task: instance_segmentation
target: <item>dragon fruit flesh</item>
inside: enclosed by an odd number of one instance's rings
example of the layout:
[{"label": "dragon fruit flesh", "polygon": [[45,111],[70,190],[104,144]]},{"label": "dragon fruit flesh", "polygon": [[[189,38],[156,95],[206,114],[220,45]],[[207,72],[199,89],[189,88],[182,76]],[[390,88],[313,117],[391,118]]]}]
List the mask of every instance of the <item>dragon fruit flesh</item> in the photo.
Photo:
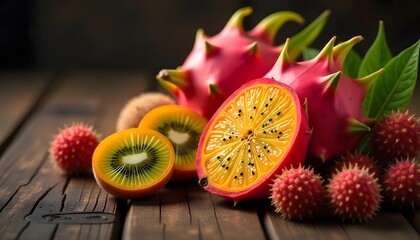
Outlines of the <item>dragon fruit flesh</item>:
[{"label": "dragon fruit flesh", "polygon": [[[250,31],[244,31],[242,24],[244,18],[252,13],[250,6],[237,10],[220,33],[212,37],[206,36],[202,29],[198,30],[193,48],[183,65],[175,69],[167,69],[161,70],[157,77],[158,82],[167,90],[176,97],[178,104],[192,109],[209,119],[227,97],[246,82],[261,77],[271,69],[279,56],[282,46],[274,46],[274,39],[277,31],[285,22],[292,21],[303,24],[303,17],[293,12],[283,11],[272,14],[265,18]],[[303,30],[292,38],[289,50],[292,57],[296,57],[308,45],[316,38],[322,29],[329,15],[327,10]]]},{"label": "dragon fruit flesh", "polygon": [[357,36],[334,47],[335,37],[333,37],[318,55],[313,59],[301,62],[295,62],[289,55],[288,45],[290,45],[288,39],[276,63],[273,67],[265,76],[290,85],[297,93],[302,102],[307,101],[309,121],[312,127],[313,133],[308,147],[308,151],[307,155],[308,159],[320,159],[324,161],[330,159],[353,149],[362,135],[371,129],[368,125],[369,119],[363,115],[362,108],[362,102],[367,92],[383,69],[380,70],[360,79],[352,79],[343,73],[343,67],[344,61],[348,53],[354,45],[362,40],[362,36]]}]

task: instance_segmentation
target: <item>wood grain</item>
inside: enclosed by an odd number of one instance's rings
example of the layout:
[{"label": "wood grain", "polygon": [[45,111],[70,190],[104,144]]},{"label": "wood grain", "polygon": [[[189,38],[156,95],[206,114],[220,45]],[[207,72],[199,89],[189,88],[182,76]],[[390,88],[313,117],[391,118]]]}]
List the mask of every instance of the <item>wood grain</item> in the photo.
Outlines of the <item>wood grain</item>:
[{"label": "wood grain", "polygon": [[119,112],[126,101],[130,98],[148,89],[148,81],[143,81],[147,78],[141,74],[112,74],[106,72],[96,73],[75,73],[63,75],[36,111],[30,117],[1,157],[0,176],[0,232],[3,239],[14,239],[18,238],[39,239],[106,239],[115,238],[119,233],[120,223],[83,225],[79,224],[50,224],[30,222],[24,219],[33,214],[79,211],[88,211],[107,212],[119,215],[121,202],[101,190],[92,177],[68,177],[57,170],[49,159],[48,154],[49,143],[57,129],[73,122],[86,122],[94,125],[97,130],[105,136],[113,132],[115,128],[115,122]]},{"label": "wood grain", "polygon": [[256,207],[258,204],[253,203],[241,204],[235,207],[233,205],[233,201],[227,200],[211,194],[199,188],[195,182],[190,182],[186,187],[185,184],[167,186],[156,194],[148,198],[134,201],[133,202],[128,213],[123,235],[124,239],[137,239],[138,236],[143,236],[147,239],[264,239],[264,233],[261,227]]},{"label": "wood grain", "polygon": [[[50,160],[48,151],[49,143],[60,127],[77,122],[91,123],[104,138],[115,131],[116,118],[127,100],[151,88],[150,77],[139,73],[102,72],[88,71],[67,73],[54,76],[54,83],[49,80],[52,75],[27,75],[3,74],[0,83],[0,118],[8,129],[0,129],[0,137],[11,139],[0,155],[0,239],[185,239],[377,239],[420,239],[420,213],[417,209],[404,214],[394,209],[385,209],[367,223],[342,223],[336,218],[328,215],[312,221],[290,221],[282,219],[274,210],[268,201],[250,201],[233,206],[233,201],[227,200],[202,190],[195,181],[180,183],[170,183],[154,195],[145,198],[127,201],[118,199],[108,194],[99,187],[91,175],[80,177],[67,176],[58,171]],[[103,224],[57,224],[28,221],[30,217],[45,214],[69,212],[88,212],[111,213],[116,216],[116,222]],[[420,114],[418,89],[410,105],[413,113]],[[26,84],[8,81],[15,79],[35,79],[30,83]],[[13,101],[13,96],[19,96],[20,101]]]},{"label": "wood grain", "polygon": [[418,233],[414,230],[409,222],[405,219],[401,213],[389,211],[381,212],[371,220],[361,223],[343,223],[339,218],[325,216],[311,221],[292,221],[282,219],[280,215],[271,212],[267,209],[264,219],[268,234],[271,239],[357,239],[367,239],[371,240],[394,239],[418,239],[419,237]]},{"label": "wood grain", "polygon": [[0,147],[0,153],[6,148],[7,144],[11,141],[13,136],[34,108],[36,104],[40,99],[48,86],[52,78],[52,74],[46,72],[44,73],[28,73],[24,74],[15,72],[9,72],[0,74]]}]

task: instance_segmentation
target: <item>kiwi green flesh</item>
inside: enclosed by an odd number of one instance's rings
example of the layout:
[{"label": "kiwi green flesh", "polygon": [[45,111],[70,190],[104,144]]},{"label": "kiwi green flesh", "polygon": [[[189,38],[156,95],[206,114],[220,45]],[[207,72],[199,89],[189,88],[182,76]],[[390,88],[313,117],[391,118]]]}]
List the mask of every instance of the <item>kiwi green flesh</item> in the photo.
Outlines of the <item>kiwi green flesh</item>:
[{"label": "kiwi green flesh", "polygon": [[195,161],[195,158],[201,133],[192,126],[191,126],[186,122],[167,122],[157,128],[157,130],[168,138],[172,144],[174,148],[176,156],[176,164],[190,163],[191,161]]},{"label": "kiwi green flesh", "polygon": [[167,161],[162,161],[162,151],[156,148],[154,148],[146,144],[137,144],[139,145],[125,146],[111,153],[106,159],[105,164],[108,164],[105,174],[115,183],[126,186],[140,186],[149,184],[160,177],[167,167]]}]

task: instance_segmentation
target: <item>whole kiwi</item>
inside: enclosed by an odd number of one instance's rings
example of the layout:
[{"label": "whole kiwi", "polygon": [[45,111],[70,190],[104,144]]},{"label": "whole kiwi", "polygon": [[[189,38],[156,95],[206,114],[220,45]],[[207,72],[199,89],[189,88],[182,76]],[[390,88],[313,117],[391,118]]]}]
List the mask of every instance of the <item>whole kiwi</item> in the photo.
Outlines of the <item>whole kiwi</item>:
[{"label": "whole kiwi", "polygon": [[175,100],[172,98],[162,93],[158,92],[147,92],[134,97],[127,102],[119,114],[116,124],[116,131],[120,131],[126,129],[137,127],[139,123],[146,113],[155,108],[159,106],[171,104],[175,104]]}]

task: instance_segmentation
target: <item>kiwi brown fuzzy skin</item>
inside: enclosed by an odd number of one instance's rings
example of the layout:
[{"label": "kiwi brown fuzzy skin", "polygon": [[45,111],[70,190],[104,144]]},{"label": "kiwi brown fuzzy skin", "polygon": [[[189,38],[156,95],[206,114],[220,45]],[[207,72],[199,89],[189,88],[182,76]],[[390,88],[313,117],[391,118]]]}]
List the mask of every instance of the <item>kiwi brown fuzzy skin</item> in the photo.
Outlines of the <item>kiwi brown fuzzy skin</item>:
[{"label": "kiwi brown fuzzy skin", "polygon": [[[135,199],[145,197],[155,193],[165,186],[172,176],[175,159],[175,154],[172,146],[168,139],[158,132],[146,129],[131,128],[112,134],[100,142],[93,155],[92,166],[94,177],[100,187],[113,196],[123,199]],[[144,140],[147,139],[157,139],[152,145],[159,142],[159,151],[165,151],[167,158],[161,161],[167,161],[164,171],[158,175],[155,180],[144,185],[127,186],[116,183],[111,179],[106,177],[106,175],[101,168],[101,164],[106,163],[104,152],[111,151],[112,147],[117,145],[119,140],[131,134],[133,139],[140,138]],[[120,149],[113,149],[115,153],[119,153],[124,152]],[[125,171],[120,171],[122,175]],[[136,146],[138,150],[140,147]],[[132,149],[136,149],[134,146]],[[151,149],[148,146],[147,149]]]},{"label": "kiwi brown fuzzy skin", "polygon": [[146,114],[153,109],[159,106],[173,104],[175,104],[175,100],[167,95],[159,92],[147,92],[149,93],[144,93],[130,99],[124,106],[119,114],[116,124],[116,131],[119,131],[131,128],[137,127],[139,123]]}]

